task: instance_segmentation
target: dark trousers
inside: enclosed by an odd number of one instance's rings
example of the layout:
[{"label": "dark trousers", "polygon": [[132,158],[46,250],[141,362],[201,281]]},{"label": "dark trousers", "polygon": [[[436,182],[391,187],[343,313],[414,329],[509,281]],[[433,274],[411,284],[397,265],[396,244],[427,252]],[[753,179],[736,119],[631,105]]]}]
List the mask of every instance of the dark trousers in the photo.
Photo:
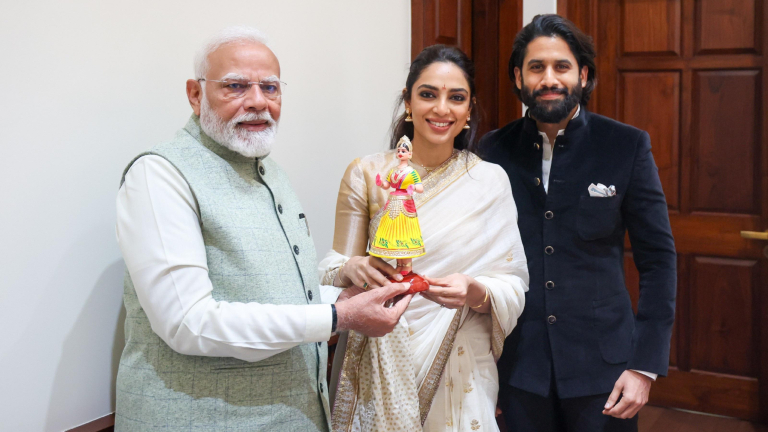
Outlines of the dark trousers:
[{"label": "dark trousers", "polygon": [[559,399],[554,388],[550,390],[549,396],[545,397],[518,389],[507,384],[501,384],[499,395],[499,406],[501,407],[508,432],[637,432],[638,428],[637,415],[630,419],[619,419],[602,414],[603,407],[609,397],[609,393],[591,396]]}]

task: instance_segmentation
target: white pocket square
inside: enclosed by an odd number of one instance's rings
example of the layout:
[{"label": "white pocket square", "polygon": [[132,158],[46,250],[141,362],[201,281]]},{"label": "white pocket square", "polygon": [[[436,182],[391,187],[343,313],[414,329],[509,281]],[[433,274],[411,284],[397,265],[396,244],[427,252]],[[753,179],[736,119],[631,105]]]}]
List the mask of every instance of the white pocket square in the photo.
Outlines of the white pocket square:
[{"label": "white pocket square", "polygon": [[589,193],[591,197],[611,197],[616,195],[616,190],[614,185],[606,186],[600,183],[599,182],[596,186],[593,182],[588,188]]}]

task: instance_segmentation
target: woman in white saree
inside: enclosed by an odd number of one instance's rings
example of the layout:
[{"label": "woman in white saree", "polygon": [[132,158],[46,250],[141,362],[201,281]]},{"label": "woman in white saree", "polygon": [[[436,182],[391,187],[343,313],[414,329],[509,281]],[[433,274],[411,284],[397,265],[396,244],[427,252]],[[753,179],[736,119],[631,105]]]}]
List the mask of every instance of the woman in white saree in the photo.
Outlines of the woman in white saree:
[{"label": "woman in white saree", "polygon": [[[381,338],[368,338],[354,331],[340,339],[331,383],[336,392],[332,419],[333,431],[497,431],[495,412],[498,388],[496,365],[505,337],[512,331],[524,306],[528,278],[525,255],[517,226],[517,213],[508,179],[502,168],[482,161],[467,149],[473,144],[478,123],[476,114],[469,115],[474,104],[474,71],[470,60],[457,48],[437,45],[426,49],[412,63],[403,94],[406,112],[395,121],[393,144],[404,134],[413,140],[413,167],[421,177],[424,191],[414,197],[427,255],[413,259],[413,271],[427,276],[431,289],[415,296],[393,332]],[[393,267],[379,258],[366,256],[371,229],[375,231],[388,193],[375,185],[376,174],[386,173],[398,163],[393,150],[353,160],[342,179],[338,199],[333,250],[319,263],[324,285],[376,288],[387,283],[383,274],[400,277]],[[359,288],[351,288],[341,297],[352,295]]]}]

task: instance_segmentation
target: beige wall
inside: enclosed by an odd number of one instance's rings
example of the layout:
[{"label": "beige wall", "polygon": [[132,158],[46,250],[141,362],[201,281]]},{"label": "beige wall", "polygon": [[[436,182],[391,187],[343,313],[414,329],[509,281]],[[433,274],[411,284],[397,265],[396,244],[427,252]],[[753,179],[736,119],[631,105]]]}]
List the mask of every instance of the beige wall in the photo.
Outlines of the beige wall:
[{"label": "beige wall", "polygon": [[142,150],[172,137],[191,114],[184,92],[185,79],[192,77],[192,55],[205,36],[231,24],[255,25],[270,35],[273,47],[282,64],[282,78],[288,84],[274,158],[285,167],[305,207],[320,254],[331,246],[336,191],[346,165],[355,157],[384,149],[394,101],[404,82],[410,55],[410,1],[404,0],[377,2],[342,0],[319,2],[310,0],[268,1],[135,0],[130,2],[33,0],[24,2],[4,2],[0,12],[0,107],[2,155],[0,159],[0,408],[0,432],[63,431],[113,411],[115,366],[122,346],[121,307],[123,264],[114,236],[115,197],[121,172],[130,159]]}]

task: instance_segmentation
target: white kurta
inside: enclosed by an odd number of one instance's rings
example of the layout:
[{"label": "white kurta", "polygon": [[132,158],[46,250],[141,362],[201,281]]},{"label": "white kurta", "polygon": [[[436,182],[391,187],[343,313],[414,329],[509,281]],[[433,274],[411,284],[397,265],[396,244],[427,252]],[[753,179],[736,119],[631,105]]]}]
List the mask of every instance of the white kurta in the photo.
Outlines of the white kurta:
[{"label": "white kurta", "polygon": [[[189,186],[177,169],[162,157],[150,155],[138,159],[128,171],[117,197],[117,239],[141,305],[146,313],[152,328],[171,348],[182,354],[236,358],[247,361],[259,361],[301,344],[326,341],[331,337],[332,316],[330,305],[278,305],[216,301],[212,296],[212,284],[209,277],[197,203]],[[324,303],[333,303],[341,292],[336,287],[320,286],[321,298]]]}]

